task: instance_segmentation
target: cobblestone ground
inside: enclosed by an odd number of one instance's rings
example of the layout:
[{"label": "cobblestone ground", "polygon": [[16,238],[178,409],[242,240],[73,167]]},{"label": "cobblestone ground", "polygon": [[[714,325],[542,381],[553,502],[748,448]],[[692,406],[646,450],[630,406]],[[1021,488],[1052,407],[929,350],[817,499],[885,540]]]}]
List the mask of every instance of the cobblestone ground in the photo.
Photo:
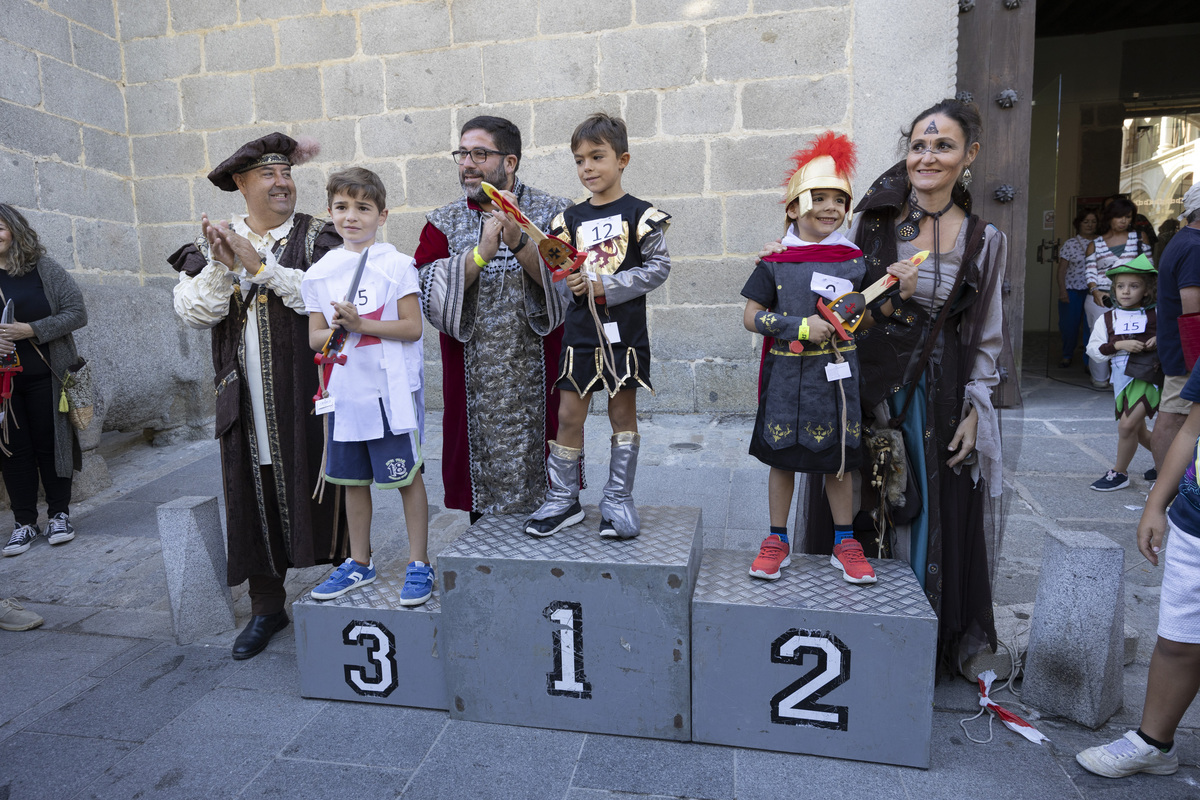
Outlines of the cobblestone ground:
[{"label": "cobblestone ground", "polygon": [[[1013,462],[1007,476],[1008,518],[994,592],[1000,605],[1034,602],[1045,532],[1060,529],[1097,531],[1126,550],[1126,621],[1139,635],[1136,658],[1125,670],[1125,707],[1098,732],[1036,712],[1005,692],[997,700],[1032,719],[1053,743],[1039,748],[998,727],[990,744],[970,743],[958,721],[978,711],[976,691],[966,680],[943,680],[936,686],[932,768],[923,770],[741,749],[462,722],[442,713],[299,698],[294,638],[279,635],[262,656],[236,663],[227,656],[235,631],[180,647],[173,637],[155,517],[156,505],[183,495],[221,495],[216,444],[210,440],[152,448],[136,436],[109,435],[102,446],[114,488],[73,506],[77,540],[53,549],[42,538],[22,557],[0,559],[0,596],[14,596],[47,619],[43,628],[27,633],[0,632],[0,798],[307,796],[333,788],[362,797],[519,797],[588,800],[617,797],[760,798],[792,796],[800,785],[819,797],[1156,797],[1200,797],[1198,710],[1188,712],[1178,738],[1183,766],[1176,776],[1109,781],[1086,774],[1073,761],[1077,749],[1116,738],[1139,720],[1157,613],[1160,571],[1143,562],[1132,540],[1148,486],[1140,474],[1151,466],[1148,454],[1138,453],[1129,490],[1100,495],[1086,486],[1111,465],[1116,441],[1109,394],[1027,374],[1024,410],[1006,417],[1006,437]],[[643,440],[636,495],[640,504],[696,505],[703,510],[705,546],[743,549],[749,559],[766,527],[766,470],[746,454],[751,417],[653,414],[641,421]],[[376,494],[375,559],[384,571],[402,569],[407,547],[398,492]],[[595,503],[606,472],[609,426],[604,416],[592,416],[586,429],[587,503]],[[431,547],[435,554],[467,528],[466,514],[431,506]],[[288,590],[294,598],[323,578],[325,567],[291,572]],[[430,460],[426,474],[432,504],[442,498],[439,460]],[[441,432],[431,413],[426,453],[441,453]],[[250,612],[241,587],[233,591],[240,624]],[[976,737],[987,737],[984,721],[969,726]]]}]

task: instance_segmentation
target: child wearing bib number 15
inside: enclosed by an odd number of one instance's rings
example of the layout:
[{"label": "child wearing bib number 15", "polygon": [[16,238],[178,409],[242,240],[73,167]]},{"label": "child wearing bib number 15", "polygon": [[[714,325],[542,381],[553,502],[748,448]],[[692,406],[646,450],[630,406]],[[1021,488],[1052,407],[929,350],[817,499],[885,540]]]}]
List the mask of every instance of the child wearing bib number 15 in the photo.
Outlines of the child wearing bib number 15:
[{"label": "child wearing bib number 15", "polygon": [[[386,189],[377,175],[369,170],[353,167],[331,174],[327,186],[330,215],[344,246],[327,253],[305,273],[300,288],[309,317],[310,346],[319,353],[335,328],[349,331],[342,351],[346,362],[334,366],[315,412],[326,415],[326,448],[323,480],[344,489],[350,556],[310,593],[315,600],[330,600],[376,581],[370,536],[372,517],[371,484],[381,489],[398,489],[402,497],[409,548],[409,561],[399,600],[404,607],[424,604],[432,594],[434,575],[427,555],[428,505],[422,474],[423,373],[422,320],[414,261],[386,242],[376,242],[377,229],[387,218]],[[357,285],[352,282],[361,263],[362,269]]]},{"label": "child wearing bib number 15", "polygon": [[[1144,422],[1156,413],[1160,402],[1162,374],[1156,355],[1156,312],[1154,305],[1156,270],[1145,254],[1126,260],[1107,270],[1106,276],[1112,280],[1111,293],[1115,307],[1104,314],[1093,328],[1086,350],[1090,359],[1111,362],[1111,376],[1119,434],[1116,463],[1104,476],[1091,484],[1091,489],[1104,492],[1121,489],[1129,486],[1128,467],[1139,445],[1150,450],[1150,432]],[[1146,479],[1153,479],[1153,472],[1147,472]]]},{"label": "child wearing bib number 15", "polygon": [[626,540],[640,533],[640,519],[632,497],[640,440],[637,430],[636,393],[638,386],[653,391],[649,378],[650,356],[645,295],[662,284],[669,274],[670,260],[664,237],[671,216],[622,190],[621,177],[630,159],[625,121],[599,112],[585,119],[573,132],[571,144],[580,181],[591,193],[590,199],[567,209],[553,221],[551,232],[588,253],[582,268],[555,285],[568,306],[556,385],[560,397],[557,437],[549,443],[547,466],[549,485],[544,502],[525,523],[526,533],[546,537],[585,519],[579,499],[583,430],[593,391],[601,389],[608,394],[608,412],[613,431],[608,479],[599,502],[599,536]]}]

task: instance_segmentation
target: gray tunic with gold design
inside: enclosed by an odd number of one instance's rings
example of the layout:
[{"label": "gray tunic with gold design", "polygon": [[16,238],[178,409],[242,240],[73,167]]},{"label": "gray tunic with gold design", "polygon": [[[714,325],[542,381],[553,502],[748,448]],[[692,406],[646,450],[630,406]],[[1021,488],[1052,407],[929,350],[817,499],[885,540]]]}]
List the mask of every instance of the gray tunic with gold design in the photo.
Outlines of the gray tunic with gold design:
[{"label": "gray tunic with gold design", "polygon": [[[760,380],[759,405],[749,453],[770,466],[794,472],[836,474],[841,463],[842,419],[845,408],[845,470],[857,468],[860,463],[861,413],[859,403],[859,373],[854,339],[844,342],[835,338],[837,349],[850,366],[851,376],[840,381],[828,381],[825,368],[836,361],[831,341],[819,345],[805,342],[802,353],[792,353],[786,340],[767,339]],[[759,261],[742,291],[742,295],[781,315],[807,317],[815,314],[819,296],[811,288],[813,275],[818,273],[848,280],[858,289],[865,274],[865,263],[861,257],[847,261],[827,263]]]}]

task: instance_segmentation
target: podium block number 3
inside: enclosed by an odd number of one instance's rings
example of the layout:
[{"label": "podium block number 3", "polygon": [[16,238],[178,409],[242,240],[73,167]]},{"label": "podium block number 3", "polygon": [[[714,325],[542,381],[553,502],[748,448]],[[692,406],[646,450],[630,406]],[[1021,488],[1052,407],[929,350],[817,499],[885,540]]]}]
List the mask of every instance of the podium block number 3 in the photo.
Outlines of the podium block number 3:
[{"label": "podium block number 3", "polygon": [[850,649],[829,632],[790,629],[771,644],[771,662],[802,666],[805,656],[815,656],[816,665],[798,679],[774,695],[771,700],[771,721],[778,724],[798,725],[845,731],[848,727],[848,707],[823,704],[816,702],[850,678]]},{"label": "podium block number 3", "polygon": [[343,630],[343,642],[347,645],[366,645],[368,662],[372,662],[374,667],[371,671],[361,666],[349,664],[344,665],[345,679],[350,688],[358,694],[366,696],[387,697],[398,687],[398,673],[395,652],[395,639],[393,634],[380,623],[373,621],[353,621]]},{"label": "podium block number 3", "polygon": [[582,626],[582,607],[580,603],[569,601],[555,601],[543,609],[543,617],[558,625],[552,634],[554,671],[547,673],[547,693],[553,696],[564,696],[585,699],[591,699],[591,685],[587,680],[584,670]]}]

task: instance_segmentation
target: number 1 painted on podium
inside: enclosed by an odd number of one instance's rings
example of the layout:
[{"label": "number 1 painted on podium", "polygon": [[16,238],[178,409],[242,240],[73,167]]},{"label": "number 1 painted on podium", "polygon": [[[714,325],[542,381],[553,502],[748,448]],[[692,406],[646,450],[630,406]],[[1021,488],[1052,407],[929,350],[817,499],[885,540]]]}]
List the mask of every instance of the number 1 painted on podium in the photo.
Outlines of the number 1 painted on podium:
[{"label": "number 1 painted on podium", "polygon": [[583,661],[582,620],[582,607],[580,603],[569,601],[554,601],[543,610],[543,616],[561,626],[552,633],[554,671],[547,673],[547,693],[553,696],[564,696],[586,699],[591,699],[591,685],[586,678]]}]

